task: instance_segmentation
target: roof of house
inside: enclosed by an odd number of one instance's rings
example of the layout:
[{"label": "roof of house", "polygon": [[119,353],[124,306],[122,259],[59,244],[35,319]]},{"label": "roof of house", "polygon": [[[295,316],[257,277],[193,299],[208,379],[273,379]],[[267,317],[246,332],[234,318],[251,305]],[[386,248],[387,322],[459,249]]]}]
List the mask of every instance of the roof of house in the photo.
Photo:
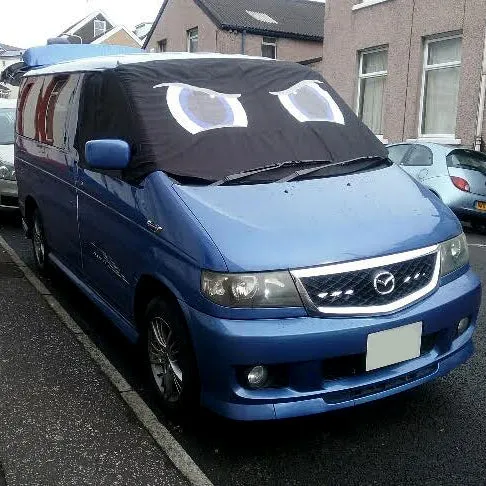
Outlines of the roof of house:
[{"label": "roof of house", "polygon": [[99,16],[103,16],[111,25],[115,25],[102,10],[98,10],[92,12],[83,18],[79,20],[64,30],[60,35],[65,34],[73,34],[92,20]]},{"label": "roof of house", "polygon": [[20,55],[24,50],[24,49],[4,44],[0,43],[0,56],[5,57],[16,57]]},{"label": "roof of house", "polygon": [[[306,0],[194,0],[197,5],[214,21],[219,28],[230,30],[246,31],[250,33],[280,37],[291,37],[306,40],[322,41],[324,33],[324,23],[325,3]],[[150,31],[145,39],[144,48],[147,45],[166,7],[170,0],[166,0],[160,9]]]},{"label": "roof of house", "polygon": [[114,29],[109,30],[104,34],[95,38],[92,42],[92,44],[98,44],[102,43],[114,35],[123,30],[127,35],[133,39],[135,43],[142,47],[142,40],[138,37],[126,27],[122,25],[118,26],[113,28]]}]

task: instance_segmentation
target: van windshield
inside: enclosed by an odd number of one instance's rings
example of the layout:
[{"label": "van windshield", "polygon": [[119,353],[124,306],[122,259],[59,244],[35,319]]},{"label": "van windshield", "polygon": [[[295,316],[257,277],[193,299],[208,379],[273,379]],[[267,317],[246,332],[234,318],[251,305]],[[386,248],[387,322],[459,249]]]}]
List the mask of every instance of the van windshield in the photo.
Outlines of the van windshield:
[{"label": "van windshield", "polygon": [[15,110],[11,109],[0,108],[0,145],[8,145],[14,143],[14,132]]},{"label": "van windshield", "polygon": [[456,150],[447,155],[447,165],[448,167],[464,169],[475,170],[486,174],[486,156],[482,153],[465,150]]}]

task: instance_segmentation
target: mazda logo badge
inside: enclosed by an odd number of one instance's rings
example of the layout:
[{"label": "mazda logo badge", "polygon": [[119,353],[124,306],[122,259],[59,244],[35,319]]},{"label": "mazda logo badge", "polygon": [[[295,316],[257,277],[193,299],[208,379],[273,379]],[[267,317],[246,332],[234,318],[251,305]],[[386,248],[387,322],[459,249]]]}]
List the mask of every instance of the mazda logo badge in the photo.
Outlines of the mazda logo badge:
[{"label": "mazda logo badge", "polygon": [[374,287],[377,293],[381,295],[387,295],[393,292],[395,288],[395,279],[394,275],[387,271],[379,271],[375,276],[373,281]]}]

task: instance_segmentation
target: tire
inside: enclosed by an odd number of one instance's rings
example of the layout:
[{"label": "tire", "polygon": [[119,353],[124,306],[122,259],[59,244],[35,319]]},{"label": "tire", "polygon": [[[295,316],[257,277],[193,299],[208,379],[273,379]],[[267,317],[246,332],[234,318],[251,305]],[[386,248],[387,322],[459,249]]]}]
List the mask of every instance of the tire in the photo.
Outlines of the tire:
[{"label": "tire", "polygon": [[188,417],[189,412],[196,410],[199,406],[199,392],[200,388],[196,361],[187,327],[180,311],[160,297],[155,297],[146,308],[144,327],[141,337],[141,346],[148,378],[164,409],[171,414],[180,417]]},{"label": "tire", "polygon": [[37,207],[33,212],[32,223],[32,247],[35,265],[37,270],[44,275],[48,272],[49,267],[48,260],[48,255],[49,251],[45,235],[43,222],[40,211]]}]

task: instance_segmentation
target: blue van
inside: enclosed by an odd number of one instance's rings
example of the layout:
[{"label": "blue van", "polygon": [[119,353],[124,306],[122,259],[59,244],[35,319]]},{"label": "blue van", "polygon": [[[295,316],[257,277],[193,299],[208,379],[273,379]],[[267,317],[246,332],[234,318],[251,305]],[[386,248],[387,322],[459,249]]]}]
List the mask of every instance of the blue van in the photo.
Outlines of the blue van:
[{"label": "blue van", "polygon": [[[42,272],[53,264],[65,273],[141,349],[149,378],[167,410],[186,413],[201,405],[234,420],[267,420],[320,413],[383,398],[442,376],[470,358],[480,302],[480,281],[469,267],[467,242],[457,219],[445,205],[388,159],[387,151],[318,73],[302,65],[259,58],[211,54],[143,54],[97,55],[93,46],[86,46],[86,57],[27,70],[22,78],[17,109],[15,162],[21,210],[38,269]],[[70,46],[49,46],[35,51],[38,66]]]}]

